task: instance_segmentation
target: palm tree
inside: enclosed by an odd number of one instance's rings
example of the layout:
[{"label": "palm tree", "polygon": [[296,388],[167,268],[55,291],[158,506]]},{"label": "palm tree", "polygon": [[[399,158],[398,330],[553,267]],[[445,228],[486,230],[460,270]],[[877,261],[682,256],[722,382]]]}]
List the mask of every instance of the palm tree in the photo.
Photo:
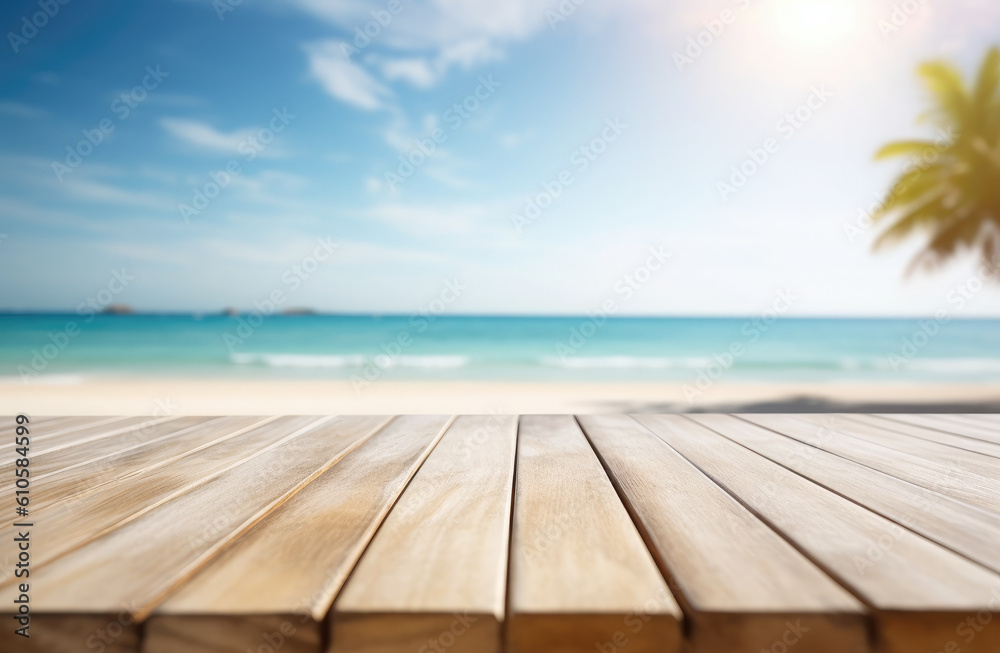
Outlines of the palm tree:
[{"label": "palm tree", "polygon": [[977,251],[990,275],[1000,277],[997,258],[1000,254],[1000,92],[1000,49],[994,47],[987,53],[972,89],[967,86],[958,70],[948,63],[934,62],[921,65],[918,72],[933,96],[933,107],[920,120],[929,120],[938,128],[939,138],[935,141],[914,140],[889,143],[876,154],[877,159],[902,156],[914,157],[912,163],[895,182],[884,202],[872,217],[877,221],[888,224],[876,240],[875,247],[891,244],[917,233],[926,233],[930,239],[910,267],[934,268],[961,251]]}]

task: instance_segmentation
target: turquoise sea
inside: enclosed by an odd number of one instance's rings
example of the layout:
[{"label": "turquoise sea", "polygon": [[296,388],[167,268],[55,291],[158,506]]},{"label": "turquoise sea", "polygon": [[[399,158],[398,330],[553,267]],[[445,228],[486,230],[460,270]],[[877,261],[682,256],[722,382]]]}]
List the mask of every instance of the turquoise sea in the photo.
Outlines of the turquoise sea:
[{"label": "turquoise sea", "polygon": [[1000,382],[1000,320],[955,320],[945,323],[916,319],[620,318],[605,320],[577,317],[294,316],[260,316],[16,314],[0,316],[0,377],[21,377],[43,382],[72,382],[94,377],[167,376],[348,379],[374,373],[383,380],[601,381],[624,382],[693,382],[702,374],[731,381],[952,383],[957,382]]}]

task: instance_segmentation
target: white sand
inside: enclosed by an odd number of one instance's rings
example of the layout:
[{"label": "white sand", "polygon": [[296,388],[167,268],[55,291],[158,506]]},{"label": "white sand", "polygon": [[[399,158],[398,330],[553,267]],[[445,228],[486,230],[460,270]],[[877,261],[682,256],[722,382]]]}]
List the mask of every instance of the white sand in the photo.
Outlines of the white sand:
[{"label": "white sand", "polygon": [[336,381],[305,381],[170,379],[143,378],[126,380],[71,382],[26,385],[14,379],[0,381],[0,414],[69,415],[164,415],[317,414],[485,413],[560,413],[724,411],[751,410],[779,412],[860,410],[969,411],[991,409],[1000,412],[1000,385],[918,385],[748,384],[718,383],[690,403],[684,396],[682,384],[652,384],[440,382],[436,383],[375,382],[358,393],[349,383]]}]

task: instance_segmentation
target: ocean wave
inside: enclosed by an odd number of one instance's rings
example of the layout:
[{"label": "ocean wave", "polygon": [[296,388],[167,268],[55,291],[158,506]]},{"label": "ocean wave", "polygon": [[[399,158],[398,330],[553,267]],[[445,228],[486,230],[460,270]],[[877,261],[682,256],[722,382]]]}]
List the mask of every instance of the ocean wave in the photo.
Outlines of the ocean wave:
[{"label": "ocean wave", "polygon": [[86,379],[83,375],[78,374],[58,373],[44,374],[45,373],[25,378],[21,376],[0,376],[0,384],[6,384],[16,382],[21,384],[36,385],[79,385],[84,383]]},{"label": "ocean wave", "polygon": [[657,357],[615,356],[604,357],[544,357],[540,359],[541,365],[571,369],[700,369],[712,363],[712,358],[679,358]]},{"label": "ocean wave", "polygon": [[230,355],[230,362],[239,365],[259,365],[277,368],[361,368],[371,364],[383,369],[394,367],[422,368],[427,369],[458,368],[468,365],[468,358],[464,356],[422,356],[416,355],[391,357],[387,355],[378,355],[370,357],[362,355],[324,355],[302,354],[275,354],[271,353],[253,354],[242,353]]},{"label": "ocean wave", "polygon": [[918,356],[905,364],[905,368],[921,371],[951,374],[959,374],[981,372],[1000,372],[1000,359],[976,358],[931,358],[923,359]]}]

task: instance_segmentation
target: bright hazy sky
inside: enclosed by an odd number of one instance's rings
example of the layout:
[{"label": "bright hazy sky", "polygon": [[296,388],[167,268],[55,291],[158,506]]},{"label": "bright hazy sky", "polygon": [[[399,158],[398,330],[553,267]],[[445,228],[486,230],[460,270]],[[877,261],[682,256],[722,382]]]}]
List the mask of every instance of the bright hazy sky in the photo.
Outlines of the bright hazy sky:
[{"label": "bright hazy sky", "polygon": [[[117,270],[135,278],[116,299],[140,309],[216,311],[226,306],[247,308],[276,289],[291,290],[289,278],[325,238],[340,247],[296,286],[287,304],[335,311],[411,313],[456,280],[468,288],[448,309],[455,313],[561,314],[586,312],[617,296],[615,285],[646,263],[652,246],[672,255],[621,307],[634,314],[737,315],[759,313],[783,290],[798,297],[792,312],[802,315],[902,315],[934,313],[974,271],[971,257],[933,275],[903,276],[915,244],[875,255],[870,230],[851,239],[845,229],[901,169],[902,162],[873,162],[872,153],[888,139],[934,135],[915,120],[927,101],[914,72],[920,61],[947,57],[970,74],[1000,31],[1000,6],[993,0],[686,0],[541,0],[469,1],[248,0],[68,3],[36,30],[24,25],[41,9],[35,2],[4,2],[0,120],[0,309],[70,309],[107,286]],[[748,154],[769,145],[768,160],[734,192],[719,190]],[[240,170],[197,214],[181,212],[228,165]],[[991,288],[976,295],[964,315],[1000,315],[1000,293]],[[520,220],[529,197],[548,205],[531,221]],[[560,178],[573,181],[555,197],[537,197]],[[400,156],[421,164],[400,171]],[[354,40],[367,27],[371,41]]]}]

